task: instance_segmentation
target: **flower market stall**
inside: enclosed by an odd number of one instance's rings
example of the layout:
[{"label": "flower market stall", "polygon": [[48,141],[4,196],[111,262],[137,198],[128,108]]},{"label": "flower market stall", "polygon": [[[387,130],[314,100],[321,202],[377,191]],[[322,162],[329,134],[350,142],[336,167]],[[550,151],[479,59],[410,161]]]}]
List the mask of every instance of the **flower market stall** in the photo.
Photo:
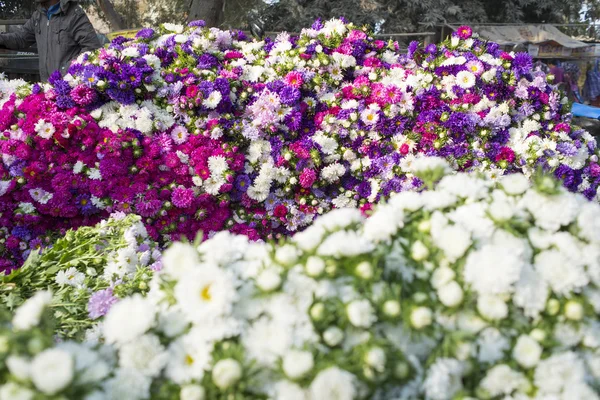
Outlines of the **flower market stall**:
[{"label": "flower market stall", "polygon": [[238,32],[205,27],[201,21],[139,30],[133,38],[117,37],[103,49],[79,56],[65,76],[54,74],[46,84],[0,79],[0,267],[5,271],[0,288],[0,399],[108,399],[451,400],[483,399],[546,400],[599,399],[600,377],[600,168],[595,138],[572,123],[569,102],[544,72],[535,69],[530,54],[507,52],[462,26],[444,43],[421,45],[414,41],[404,53],[395,42],[378,41],[368,29],[337,19],[318,21],[295,37],[285,33],[258,41]]}]

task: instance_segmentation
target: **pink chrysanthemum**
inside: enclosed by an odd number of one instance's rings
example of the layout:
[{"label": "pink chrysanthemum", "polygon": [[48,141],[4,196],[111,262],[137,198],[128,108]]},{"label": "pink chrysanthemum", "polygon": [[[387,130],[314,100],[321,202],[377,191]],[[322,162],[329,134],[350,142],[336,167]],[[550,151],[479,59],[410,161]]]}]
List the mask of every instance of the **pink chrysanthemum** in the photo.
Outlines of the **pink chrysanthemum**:
[{"label": "pink chrysanthemum", "polygon": [[172,195],[172,201],[175,206],[179,208],[186,208],[190,207],[194,198],[194,193],[192,189],[187,189],[183,187],[178,187],[173,190]]},{"label": "pink chrysanthemum", "polygon": [[96,91],[93,89],[84,85],[80,85],[71,90],[70,94],[72,98],[77,104],[82,106],[86,106],[93,103],[96,99]]}]

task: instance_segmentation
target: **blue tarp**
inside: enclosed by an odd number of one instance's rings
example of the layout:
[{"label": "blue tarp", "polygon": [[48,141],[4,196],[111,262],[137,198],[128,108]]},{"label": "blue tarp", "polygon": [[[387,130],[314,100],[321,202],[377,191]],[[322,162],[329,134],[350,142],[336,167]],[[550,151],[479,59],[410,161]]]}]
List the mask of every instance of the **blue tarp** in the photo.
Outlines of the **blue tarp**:
[{"label": "blue tarp", "polygon": [[573,103],[572,108],[572,114],[577,117],[583,117],[595,119],[600,119],[600,108],[586,105],[578,103]]}]

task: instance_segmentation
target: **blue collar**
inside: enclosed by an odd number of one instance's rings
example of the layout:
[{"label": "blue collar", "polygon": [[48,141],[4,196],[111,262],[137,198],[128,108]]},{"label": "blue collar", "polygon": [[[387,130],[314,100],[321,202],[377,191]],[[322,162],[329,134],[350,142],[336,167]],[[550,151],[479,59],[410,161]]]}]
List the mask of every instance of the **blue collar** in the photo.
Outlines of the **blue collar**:
[{"label": "blue collar", "polygon": [[60,10],[60,2],[54,5],[49,7],[46,12],[47,14],[48,19],[50,20],[52,16],[58,14]]}]

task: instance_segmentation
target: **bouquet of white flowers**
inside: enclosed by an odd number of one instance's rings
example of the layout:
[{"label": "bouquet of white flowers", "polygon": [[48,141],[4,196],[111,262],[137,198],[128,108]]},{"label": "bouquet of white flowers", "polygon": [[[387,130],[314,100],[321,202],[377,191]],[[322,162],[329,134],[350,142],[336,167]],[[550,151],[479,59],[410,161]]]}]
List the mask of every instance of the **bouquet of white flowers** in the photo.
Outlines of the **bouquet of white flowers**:
[{"label": "bouquet of white flowers", "polygon": [[[85,399],[282,399],[288,400],[413,399],[442,400],[491,399],[548,400],[599,399],[600,372],[600,206],[586,201],[581,195],[569,193],[551,178],[540,176],[531,184],[523,175],[510,175],[495,183],[486,178],[464,174],[444,176],[449,167],[442,160],[432,158],[415,161],[412,169],[432,190],[397,194],[367,218],[356,209],[340,209],[322,216],[309,229],[279,244],[249,242],[248,238],[223,231],[198,246],[176,243],[163,254],[164,269],[153,277],[147,297],[136,294],[113,305],[101,327],[101,350],[88,354],[99,359],[112,352],[110,372],[94,375],[98,378],[88,385]],[[70,346],[64,344],[38,354],[19,354],[20,369],[8,363],[7,384],[0,388],[0,394],[18,390],[49,392],[32,371],[40,354]],[[73,372],[71,382],[51,394],[71,393],[82,388],[78,372]],[[71,355],[74,371],[80,363],[77,355]],[[15,352],[9,347],[3,354]]]}]

